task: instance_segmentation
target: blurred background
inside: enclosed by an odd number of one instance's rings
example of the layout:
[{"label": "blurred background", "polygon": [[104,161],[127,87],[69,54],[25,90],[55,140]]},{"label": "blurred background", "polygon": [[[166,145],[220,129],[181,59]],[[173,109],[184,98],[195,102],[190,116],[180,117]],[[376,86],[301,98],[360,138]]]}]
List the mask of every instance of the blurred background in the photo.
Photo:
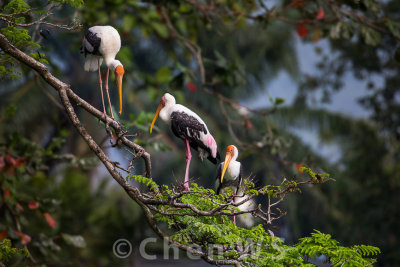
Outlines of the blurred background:
[{"label": "blurred background", "polygon": [[[84,30],[93,25],[113,25],[121,35],[122,47],[117,57],[124,65],[125,73],[123,84],[123,113],[118,119],[133,133],[138,133],[133,139],[152,153],[153,179],[160,184],[175,184],[183,181],[185,162],[183,142],[176,138],[162,121],[158,120],[151,136],[148,130],[160,97],[166,92],[173,94],[179,103],[186,105],[201,116],[215,138],[222,156],[227,145],[234,144],[239,148],[239,159],[244,166],[246,177],[252,177],[257,185],[278,184],[285,178],[301,179],[300,166],[308,166],[321,173],[328,172],[336,181],[304,188],[302,192],[288,196],[281,208],[288,212],[271,230],[289,245],[316,229],[330,234],[343,245],[364,244],[377,246],[382,250],[377,266],[395,266],[400,264],[400,195],[400,165],[399,161],[400,115],[399,64],[396,60],[398,42],[388,35],[372,36],[368,43],[360,31],[345,35],[346,27],[339,28],[339,37],[333,30],[329,10],[325,10],[318,25],[299,25],[277,19],[263,20],[246,20],[244,16],[218,13],[218,3],[245,13],[249,1],[237,1],[237,5],[228,1],[218,1],[213,10],[207,0],[197,5],[176,1],[88,1],[80,9],[61,4],[54,12],[54,21],[65,25],[76,19],[83,23],[84,29],[72,32],[41,26],[29,30],[31,37],[42,46],[32,50],[35,56],[47,61],[53,73],[67,84],[81,97],[101,110],[101,99],[97,74],[83,71],[84,56],[79,52]],[[140,241],[155,235],[147,225],[141,210],[114,181],[74,129],[59,102],[57,92],[26,67],[21,65],[19,79],[4,77],[0,80],[1,192],[3,201],[0,207],[0,239],[7,237],[26,243],[34,258],[44,264],[84,264],[90,266],[140,266],[166,263],[144,260],[138,253]],[[83,123],[112,159],[127,167],[130,154],[124,148],[112,147],[102,124],[80,108],[75,107]],[[223,102],[203,90],[199,78],[199,68],[191,53],[169,28],[162,14],[163,8],[179,34],[201,47],[208,89],[238,102]],[[216,166],[207,161],[202,162],[194,153],[189,174],[197,184],[214,188]],[[134,252],[128,259],[116,258],[112,250],[113,242],[120,238],[126,238],[133,244]],[[382,16],[400,18],[400,1],[388,0],[378,4]],[[303,2],[282,15],[285,19],[295,19],[309,10],[319,11]],[[111,99],[116,111],[118,100],[113,74],[109,80]],[[267,8],[288,6],[292,1],[261,1]],[[199,261],[171,260],[171,264],[191,266],[207,265]],[[162,253],[160,242],[148,245],[148,252]],[[142,162],[137,159],[133,173],[142,174]],[[5,198],[17,211],[10,213]],[[28,1],[32,6],[44,4],[40,1]],[[260,12],[256,7],[249,14],[256,16]],[[18,231],[10,231],[17,221],[19,225]],[[364,11],[361,1],[355,8]],[[359,1],[342,1],[344,5]],[[1,9],[10,1],[2,1]]]}]

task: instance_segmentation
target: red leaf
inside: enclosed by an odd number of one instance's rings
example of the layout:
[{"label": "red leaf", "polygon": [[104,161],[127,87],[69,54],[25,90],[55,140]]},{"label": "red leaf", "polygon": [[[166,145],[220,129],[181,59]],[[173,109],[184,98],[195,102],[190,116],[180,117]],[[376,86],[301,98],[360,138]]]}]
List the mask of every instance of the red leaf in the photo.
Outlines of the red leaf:
[{"label": "red leaf", "polygon": [[252,130],[254,127],[250,120],[246,117],[244,117],[244,124],[247,129]]},{"label": "red leaf", "polygon": [[31,237],[28,235],[21,232],[17,231],[14,230],[14,231],[17,235],[21,237],[21,244],[24,245],[28,244],[31,240]]},{"label": "red leaf", "polygon": [[8,163],[9,163],[14,166],[15,166],[16,162],[16,160],[11,156],[7,154],[4,156],[6,157],[6,161],[8,161]]},{"label": "red leaf", "polygon": [[192,81],[188,81],[190,82],[187,82],[187,86],[191,92],[193,92],[197,91],[197,87]]},{"label": "red leaf", "polygon": [[28,206],[31,210],[36,209],[39,207],[39,202],[35,201],[30,201],[28,204]]},{"label": "red leaf", "polygon": [[297,33],[301,38],[305,37],[309,33],[309,29],[306,28],[307,24],[308,23],[304,22],[300,24],[299,24],[297,28]]},{"label": "red leaf", "polygon": [[21,211],[24,211],[24,209],[17,201],[16,205],[17,209]]},{"label": "red leaf", "polygon": [[25,158],[19,158],[15,161],[15,165],[13,165],[17,168],[21,167],[25,162]]},{"label": "red leaf", "polygon": [[318,20],[320,20],[324,18],[324,10],[321,8],[320,7],[316,18]]},{"label": "red leaf", "polygon": [[298,163],[300,164],[296,164],[296,167],[299,173],[303,174],[305,172],[300,168],[302,168],[304,164],[302,163]]},{"label": "red leaf", "polygon": [[54,228],[57,224],[57,223],[52,216],[48,213],[44,213],[43,215],[50,227]]},{"label": "red leaf", "polygon": [[8,188],[6,188],[4,192],[4,196],[10,198],[11,198],[11,196],[10,189]]},{"label": "red leaf", "polygon": [[8,236],[6,227],[4,230],[0,232],[0,240],[2,240]]},{"label": "red leaf", "polygon": [[0,169],[1,169],[6,165],[4,160],[4,156],[1,156],[0,159]]},{"label": "red leaf", "polygon": [[156,7],[156,11],[161,17],[162,13],[162,7],[159,5],[157,5]]},{"label": "red leaf", "polygon": [[303,6],[305,2],[304,0],[294,0],[290,5],[290,7],[294,7]]},{"label": "red leaf", "polygon": [[7,154],[5,154],[4,157],[5,158],[4,163],[5,163],[4,167],[4,171],[9,174],[14,175],[15,175],[15,167],[16,160],[11,156]]}]

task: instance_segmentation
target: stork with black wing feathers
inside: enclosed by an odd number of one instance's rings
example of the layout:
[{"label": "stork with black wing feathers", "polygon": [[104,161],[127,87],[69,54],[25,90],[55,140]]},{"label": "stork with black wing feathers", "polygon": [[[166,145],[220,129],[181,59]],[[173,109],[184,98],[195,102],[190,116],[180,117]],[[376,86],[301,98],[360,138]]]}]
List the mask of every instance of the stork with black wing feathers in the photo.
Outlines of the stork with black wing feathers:
[{"label": "stork with black wing feathers", "polygon": [[190,147],[197,151],[202,159],[205,157],[213,163],[216,164],[220,160],[220,156],[217,150],[217,145],[214,139],[203,120],[195,113],[183,105],[177,104],[175,98],[167,92],[161,99],[152,122],[150,129],[150,134],[158,116],[160,116],[163,121],[170,125],[174,135],[180,138],[184,141],[186,156],[186,167],[184,185],[186,191],[189,191],[189,168],[191,157]]},{"label": "stork with black wing feathers", "polygon": [[104,115],[106,115],[103,93],[100,67],[104,59],[107,66],[107,72],[106,76],[105,87],[111,112],[112,119],[113,117],[114,119],[108,88],[109,69],[113,70],[115,74],[119,97],[120,107],[119,113],[122,114],[122,81],[124,73],[124,69],[121,62],[115,58],[121,47],[121,41],[120,36],[117,30],[111,26],[93,26],[86,32],[82,43],[81,52],[84,53],[86,59],[84,67],[85,71],[98,71]]}]

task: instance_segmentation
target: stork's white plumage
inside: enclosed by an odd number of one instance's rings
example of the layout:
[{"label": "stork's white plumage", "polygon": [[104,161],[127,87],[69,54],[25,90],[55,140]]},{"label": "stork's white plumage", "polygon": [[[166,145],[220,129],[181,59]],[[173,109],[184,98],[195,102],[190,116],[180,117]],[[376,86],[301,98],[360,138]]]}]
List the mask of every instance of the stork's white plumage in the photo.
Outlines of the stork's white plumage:
[{"label": "stork's white plumage", "polygon": [[[229,145],[226,150],[226,154],[224,162],[220,163],[217,170],[216,183],[217,181],[217,194],[226,192],[225,191],[229,188],[235,195],[233,198],[234,203],[236,203],[236,195],[238,195],[239,190],[242,182],[242,175],[243,171],[242,164],[236,160],[238,156],[238,149],[233,145]],[[234,223],[235,221],[235,215],[234,217]]]},{"label": "stork's white plumage", "polygon": [[191,157],[190,147],[199,152],[199,156],[203,159],[205,157],[215,164],[217,164],[217,159],[220,160],[220,156],[217,150],[217,145],[214,139],[203,120],[195,113],[183,105],[177,104],[175,98],[167,92],[161,99],[150,128],[150,134],[158,116],[160,116],[163,121],[170,125],[172,130],[175,135],[183,140],[185,144],[186,160],[186,166],[184,186],[186,190],[189,190],[189,181],[188,174]]},{"label": "stork's white plumage", "polygon": [[98,70],[99,77],[99,81],[102,97],[103,108],[104,114],[106,114],[103,95],[100,67],[104,59],[107,69],[105,86],[112,117],[114,118],[113,115],[111,103],[108,90],[108,86],[109,70],[111,69],[115,72],[120,104],[120,115],[122,112],[122,80],[124,73],[124,69],[121,62],[115,58],[121,47],[121,41],[120,36],[117,30],[111,26],[92,26],[85,34],[82,44],[82,51],[86,58],[84,67],[85,71],[94,71]]}]

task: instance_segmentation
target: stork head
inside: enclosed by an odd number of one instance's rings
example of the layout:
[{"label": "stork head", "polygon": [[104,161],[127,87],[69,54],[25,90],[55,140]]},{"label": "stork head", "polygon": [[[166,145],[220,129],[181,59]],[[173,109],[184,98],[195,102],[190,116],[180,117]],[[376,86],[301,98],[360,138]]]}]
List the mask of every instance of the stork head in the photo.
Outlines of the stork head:
[{"label": "stork head", "polygon": [[112,65],[115,73],[116,81],[119,97],[120,106],[120,110],[119,112],[121,115],[122,111],[122,81],[124,73],[124,69],[122,64],[119,60],[115,60]]},{"label": "stork head", "polygon": [[221,183],[222,185],[224,175],[225,175],[226,170],[228,167],[231,161],[232,160],[236,160],[238,156],[238,149],[233,145],[229,145],[226,150],[226,154],[222,171],[221,176]]},{"label": "stork head", "polygon": [[150,131],[151,134],[152,130],[152,129],[158,117],[160,112],[165,106],[169,106],[177,104],[176,103],[175,98],[170,94],[169,93],[165,93],[161,98],[160,102],[157,108],[155,115],[151,124]]}]

